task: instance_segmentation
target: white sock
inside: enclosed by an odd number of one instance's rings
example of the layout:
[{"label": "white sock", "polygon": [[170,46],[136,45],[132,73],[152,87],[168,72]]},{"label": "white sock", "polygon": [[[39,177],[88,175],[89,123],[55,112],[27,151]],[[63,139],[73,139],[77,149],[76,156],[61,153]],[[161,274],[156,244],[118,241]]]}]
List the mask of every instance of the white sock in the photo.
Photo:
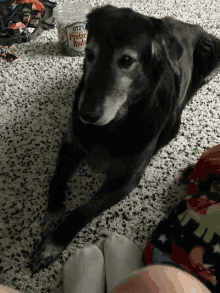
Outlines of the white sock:
[{"label": "white sock", "polygon": [[124,236],[115,232],[104,242],[104,251],[105,265],[106,277],[107,293],[113,293],[115,288],[120,281],[134,271],[143,267],[142,259],[142,255],[143,251],[136,245],[130,240]]},{"label": "white sock", "polygon": [[81,249],[77,249],[74,254],[70,257],[64,266],[63,271],[63,293],[105,293],[105,271],[103,254],[101,250],[97,246],[93,245],[88,246]]}]

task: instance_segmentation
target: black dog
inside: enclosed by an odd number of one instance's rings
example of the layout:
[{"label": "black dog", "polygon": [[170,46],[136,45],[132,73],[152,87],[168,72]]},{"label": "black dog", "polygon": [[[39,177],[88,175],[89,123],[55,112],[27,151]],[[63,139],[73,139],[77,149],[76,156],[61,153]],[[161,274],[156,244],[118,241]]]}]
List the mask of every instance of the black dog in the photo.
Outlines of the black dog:
[{"label": "black dog", "polygon": [[[88,36],[82,78],[76,92],[73,109],[72,121],[62,144],[55,173],[50,184],[48,208],[46,212],[42,240],[36,251],[31,264],[33,271],[37,271],[55,260],[77,233],[92,219],[124,198],[136,187],[153,155],[172,140],[177,135],[181,121],[181,114],[185,106],[198,89],[212,78],[220,69],[220,40],[204,31],[200,26],[187,24],[171,18],[156,19],[139,14],[128,8],[117,8],[109,5],[94,10],[89,14],[87,24]],[[107,172],[108,176],[102,187],[89,203],[76,209],[55,229],[57,220],[64,215],[64,207],[65,189],[68,178],[75,172],[81,161],[86,158],[91,166]]]}]

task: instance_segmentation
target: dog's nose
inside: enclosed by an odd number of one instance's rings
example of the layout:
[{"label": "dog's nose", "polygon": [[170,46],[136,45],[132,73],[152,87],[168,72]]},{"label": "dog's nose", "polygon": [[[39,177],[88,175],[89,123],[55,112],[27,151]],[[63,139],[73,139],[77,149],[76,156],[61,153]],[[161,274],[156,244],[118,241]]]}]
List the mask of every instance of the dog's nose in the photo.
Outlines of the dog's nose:
[{"label": "dog's nose", "polygon": [[92,113],[87,113],[85,114],[81,114],[80,116],[83,120],[83,121],[91,123],[94,123],[99,120],[100,117],[96,114]]}]

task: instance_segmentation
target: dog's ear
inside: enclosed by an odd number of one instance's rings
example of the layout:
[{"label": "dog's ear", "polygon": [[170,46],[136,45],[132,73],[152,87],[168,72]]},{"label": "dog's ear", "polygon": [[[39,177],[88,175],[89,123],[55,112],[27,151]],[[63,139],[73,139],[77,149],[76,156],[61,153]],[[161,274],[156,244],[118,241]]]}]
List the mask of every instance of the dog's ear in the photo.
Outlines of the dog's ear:
[{"label": "dog's ear", "polygon": [[183,51],[183,48],[177,39],[167,27],[165,23],[161,20],[160,19],[156,19],[154,20],[156,27],[157,32],[155,35],[155,41],[152,42],[152,53],[154,54],[155,52],[159,54],[159,45],[161,46],[166,55],[168,61],[170,65],[174,72],[178,75],[180,75],[180,73],[178,65],[178,61],[182,55]]},{"label": "dog's ear", "polygon": [[178,65],[178,61],[182,55],[183,51],[183,48],[175,37],[170,35],[165,35],[162,41],[162,45],[165,52],[168,60],[171,67],[177,75],[180,75],[180,73]]}]

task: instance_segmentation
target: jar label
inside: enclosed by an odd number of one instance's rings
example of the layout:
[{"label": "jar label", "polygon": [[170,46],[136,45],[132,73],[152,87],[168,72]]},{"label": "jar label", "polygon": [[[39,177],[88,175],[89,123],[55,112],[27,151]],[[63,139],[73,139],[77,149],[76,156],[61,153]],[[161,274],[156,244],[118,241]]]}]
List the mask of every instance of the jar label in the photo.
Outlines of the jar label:
[{"label": "jar label", "polygon": [[85,49],[88,32],[85,28],[86,26],[86,24],[82,22],[77,22],[79,23],[75,23],[69,26],[66,26],[66,31],[67,35],[68,45],[69,48],[74,50],[77,52],[84,52],[84,48]]}]

